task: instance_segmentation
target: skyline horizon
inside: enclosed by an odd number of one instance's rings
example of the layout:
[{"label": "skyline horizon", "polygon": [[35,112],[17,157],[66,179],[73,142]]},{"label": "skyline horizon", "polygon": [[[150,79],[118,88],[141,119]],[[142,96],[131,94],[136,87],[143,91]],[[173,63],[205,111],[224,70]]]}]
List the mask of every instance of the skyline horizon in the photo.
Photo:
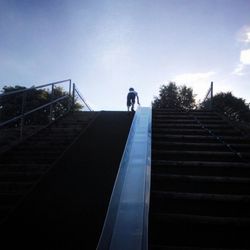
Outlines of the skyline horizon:
[{"label": "skyline horizon", "polygon": [[[173,81],[169,81],[168,83],[160,85],[159,89],[160,91],[160,87],[164,85],[166,86],[167,85],[170,83],[175,83],[177,87],[185,86],[192,89],[195,101],[195,104],[198,106],[204,101],[207,95],[211,88],[212,83],[213,85],[213,90],[214,88],[214,83],[215,82],[211,81],[207,89],[204,93],[204,98],[202,99],[198,99],[197,101],[197,94],[196,94],[194,89],[191,87],[185,84],[178,84],[177,82]],[[5,85],[0,91],[3,92],[3,88],[6,86],[7,87],[15,87],[17,86],[29,88],[38,87],[48,84],[58,83],[59,87],[61,83],[59,82],[64,82],[71,81],[72,86],[74,83],[77,89],[78,86],[77,83],[76,83],[69,78],[68,79],[64,79],[52,82],[45,83],[40,83],[37,85],[32,84],[34,85],[21,84],[9,85]],[[239,98],[244,100],[246,104],[250,106],[250,102],[249,102],[245,99],[239,96],[235,96],[232,91],[228,90],[230,91],[219,91],[216,93],[213,92],[213,96],[220,93],[226,93],[231,92],[234,97]],[[104,109],[99,109],[97,110],[91,107],[95,106],[94,105],[90,105],[88,101],[88,97],[84,96],[78,89],[79,94],[84,98],[86,102],[94,111],[99,111]],[[152,106],[152,102],[154,101],[155,97],[159,97],[159,95],[155,96],[152,96],[152,98],[151,105],[147,105],[149,106]],[[68,91],[69,86],[66,88],[62,86],[60,87],[64,88],[62,89],[68,92],[69,90]],[[123,110],[111,109],[106,110],[109,111],[121,111]],[[125,110],[128,108],[126,107],[123,109]],[[137,107],[142,105],[136,105]],[[72,92],[72,88],[71,86],[71,90]]]}]

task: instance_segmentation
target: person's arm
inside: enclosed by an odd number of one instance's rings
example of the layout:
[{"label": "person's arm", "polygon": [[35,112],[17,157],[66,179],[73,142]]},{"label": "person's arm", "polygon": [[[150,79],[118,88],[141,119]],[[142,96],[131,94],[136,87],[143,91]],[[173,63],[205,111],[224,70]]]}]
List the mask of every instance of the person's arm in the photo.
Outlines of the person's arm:
[{"label": "person's arm", "polygon": [[138,93],[137,96],[137,104],[140,105]]}]

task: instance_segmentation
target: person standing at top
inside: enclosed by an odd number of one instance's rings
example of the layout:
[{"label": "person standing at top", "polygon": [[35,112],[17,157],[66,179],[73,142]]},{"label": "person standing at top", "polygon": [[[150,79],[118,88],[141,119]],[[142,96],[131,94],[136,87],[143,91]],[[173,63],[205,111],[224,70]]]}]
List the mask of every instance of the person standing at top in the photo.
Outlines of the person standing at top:
[{"label": "person standing at top", "polygon": [[127,95],[127,107],[129,112],[130,107],[131,105],[131,111],[134,112],[134,107],[136,97],[137,99],[137,104],[140,105],[139,101],[139,97],[137,92],[133,89],[135,88],[129,88],[129,93]]}]

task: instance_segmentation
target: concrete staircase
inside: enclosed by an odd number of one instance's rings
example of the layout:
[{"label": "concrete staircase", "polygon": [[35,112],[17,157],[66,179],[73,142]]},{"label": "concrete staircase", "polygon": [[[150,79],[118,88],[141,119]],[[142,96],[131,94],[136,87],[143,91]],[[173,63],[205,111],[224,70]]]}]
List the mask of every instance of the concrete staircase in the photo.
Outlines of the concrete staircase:
[{"label": "concrete staircase", "polygon": [[151,190],[149,228],[149,249],[250,249],[250,242],[249,237],[250,229],[250,138],[243,135],[240,131],[214,112],[202,112],[198,111],[188,112],[178,112],[164,109],[160,110],[153,110],[152,160]]},{"label": "concrete staircase", "polygon": [[7,153],[0,158],[0,205],[1,221],[0,225],[1,245],[3,249],[8,250],[20,248],[41,250],[96,249],[103,225],[108,207],[110,198],[133,117],[132,113],[120,111],[101,111],[99,112],[82,112],[71,114],[29,139]]},{"label": "concrete staircase", "polygon": [[0,156],[0,223],[5,220],[8,216],[19,204],[22,200],[32,189],[39,181],[43,176],[53,165],[80,134],[83,133],[90,123],[94,118],[96,114],[95,112],[74,112],[60,119],[41,131],[27,139],[20,144],[12,148]]}]

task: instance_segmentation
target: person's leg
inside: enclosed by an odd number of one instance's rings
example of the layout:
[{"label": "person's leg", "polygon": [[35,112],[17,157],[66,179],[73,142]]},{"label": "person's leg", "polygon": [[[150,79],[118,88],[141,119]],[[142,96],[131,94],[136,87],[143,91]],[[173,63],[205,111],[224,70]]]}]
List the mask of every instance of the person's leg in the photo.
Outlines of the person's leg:
[{"label": "person's leg", "polygon": [[129,99],[127,99],[127,108],[129,112],[129,109],[131,105],[131,100]]},{"label": "person's leg", "polygon": [[131,100],[131,104],[132,106],[131,111],[134,112],[135,99],[133,99]]},{"label": "person's leg", "polygon": [[133,113],[134,111],[134,103],[132,103],[131,110]]}]

